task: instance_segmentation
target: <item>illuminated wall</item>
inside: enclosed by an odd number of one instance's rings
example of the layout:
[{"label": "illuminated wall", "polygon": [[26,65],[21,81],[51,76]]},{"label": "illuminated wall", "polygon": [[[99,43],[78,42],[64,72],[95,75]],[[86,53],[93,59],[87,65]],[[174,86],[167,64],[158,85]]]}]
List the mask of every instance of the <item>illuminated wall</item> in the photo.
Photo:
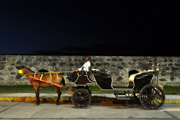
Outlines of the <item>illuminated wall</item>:
[{"label": "illuminated wall", "polygon": [[[128,72],[129,70],[133,70],[135,69],[139,71],[151,69],[151,65],[154,64],[159,63],[160,65],[160,71],[159,75],[160,83],[168,85],[180,85],[180,57],[154,57],[146,56],[148,57],[140,56],[88,56],[90,59],[92,64],[92,68],[100,69],[100,71],[105,72],[111,74],[112,77],[114,82],[112,83],[115,85],[125,85],[125,87],[128,83]],[[0,85],[23,85],[30,84],[28,80],[25,76],[20,79],[19,80],[15,77],[17,73],[19,68],[22,66],[24,66],[36,72],[41,69],[46,69],[50,71],[65,71],[74,70],[82,66],[83,65],[85,56],[44,56],[22,55],[0,55]],[[65,77],[69,74],[66,73],[62,75]]]}]

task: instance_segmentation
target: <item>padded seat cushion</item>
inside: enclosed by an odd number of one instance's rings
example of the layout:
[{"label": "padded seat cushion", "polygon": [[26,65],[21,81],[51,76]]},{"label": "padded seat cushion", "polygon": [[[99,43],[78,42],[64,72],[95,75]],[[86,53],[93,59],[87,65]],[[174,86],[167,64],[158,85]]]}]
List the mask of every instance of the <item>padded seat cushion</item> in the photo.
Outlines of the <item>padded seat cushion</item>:
[{"label": "padded seat cushion", "polygon": [[148,72],[149,71],[144,71],[134,74],[130,75],[129,80],[129,82],[134,82],[134,80],[136,76],[137,75]]}]

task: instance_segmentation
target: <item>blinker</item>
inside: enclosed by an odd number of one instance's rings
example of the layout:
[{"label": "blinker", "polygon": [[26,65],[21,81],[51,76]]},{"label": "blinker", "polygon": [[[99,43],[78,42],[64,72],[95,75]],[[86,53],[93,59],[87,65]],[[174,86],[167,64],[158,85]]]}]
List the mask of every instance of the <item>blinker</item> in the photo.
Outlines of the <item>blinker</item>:
[{"label": "blinker", "polygon": [[18,73],[21,74],[24,72],[21,70],[19,70]]}]

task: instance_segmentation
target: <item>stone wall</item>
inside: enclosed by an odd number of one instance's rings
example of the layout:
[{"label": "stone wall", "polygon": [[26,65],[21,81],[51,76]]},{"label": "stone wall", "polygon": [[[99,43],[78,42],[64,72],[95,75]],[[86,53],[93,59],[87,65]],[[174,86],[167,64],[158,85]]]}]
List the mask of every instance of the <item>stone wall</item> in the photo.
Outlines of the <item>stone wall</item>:
[{"label": "stone wall", "polygon": [[[100,69],[100,71],[105,72],[111,74],[111,75],[113,79],[113,84],[123,85],[127,85],[128,81],[128,72],[129,70],[133,70],[135,69],[139,71],[151,69],[151,65],[159,63],[160,65],[160,70],[159,77],[160,83],[168,85],[180,85],[180,57],[154,57],[146,56],[148,57],[140,56],[87,56],[90,58],[92,65],[93,68]],[[65,71],[74,70],[82,66],[83,65],[85,56],[43,56],[23,55],[0,55],[0,85],[25,85],[30,84],[27,78],[24,76],[20,79],[19,80],[15,77],[17,73],[21,66],[24,66],[36,72],[40,69],[46,69],[50,71]],[[67,74],[63,74],[63,76],[67,77]]]}]

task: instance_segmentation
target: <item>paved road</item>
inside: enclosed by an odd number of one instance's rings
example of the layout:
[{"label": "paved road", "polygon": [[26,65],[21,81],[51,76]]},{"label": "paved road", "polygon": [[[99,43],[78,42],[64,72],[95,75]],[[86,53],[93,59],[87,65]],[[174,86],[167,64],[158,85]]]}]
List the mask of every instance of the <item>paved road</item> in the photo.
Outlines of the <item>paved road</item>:
[{"label": "paved road", "polygon": [[147,119],[152,120],[150,119],[157,120],[170,120],[168,119],[175,120],[180,120],[180,104],[166,104],[159,110],[144,110],[141,106],[140,104],[126,103],[122,103],[110,104],[106,103],[96,104],[91,104],[88,108],[84,109],[79,109],[75,108],[73,104],[69,103],[64,103],[60,105],[56,106],[55,104],[49,103],[42,103],[41,105],[37,106],[36,107],[35,103],[29,102],[6,102],[1,101],[0,104],[0,120],[27,119],[27,120],[34,119],[32,120],[50,119],[58,119],[65,120],[70,119],[74,120],[91,119],[101,120],[103,119],[114,120],[118,119],[123,120],[136,120],[140,119],[142,120]]}]

